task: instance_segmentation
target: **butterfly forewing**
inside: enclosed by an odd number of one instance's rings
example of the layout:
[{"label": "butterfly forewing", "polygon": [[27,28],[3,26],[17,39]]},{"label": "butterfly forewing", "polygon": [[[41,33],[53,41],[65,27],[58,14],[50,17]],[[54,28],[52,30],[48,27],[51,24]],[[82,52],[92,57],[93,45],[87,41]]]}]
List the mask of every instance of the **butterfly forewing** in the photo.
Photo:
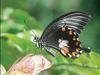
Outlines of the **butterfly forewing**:
[{"label": "butterfly forewing", "polygon": [[51,23],[50,23],[44,31],[44,32],[41,37],[41,38],[45,39],[43,38],[47,38],[44,36],[46,36],[50,33],[55,32],[60,28],[64,26],[67,26],[74,29],[74,31],[75,29],[77,33],[81,33],[80,32],[86,24],[87,24],[91,17],[90,15],[82,12],[71,12],[69,13],[64,15],[56,19]]}]

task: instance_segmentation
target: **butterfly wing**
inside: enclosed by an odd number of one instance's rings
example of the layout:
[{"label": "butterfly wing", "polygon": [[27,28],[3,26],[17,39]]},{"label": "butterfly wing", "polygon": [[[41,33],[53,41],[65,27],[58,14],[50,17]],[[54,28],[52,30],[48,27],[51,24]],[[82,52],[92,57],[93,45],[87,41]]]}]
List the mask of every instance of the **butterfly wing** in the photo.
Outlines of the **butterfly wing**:
[{"label": "butterfly wing", "polygon": [[[91,17],[89,14],[77,11],[73,12],[71,12],[59,17],[60,18],[55,19],[52,23],[50,23],[44,31],[43,35],[42,33],[42,38],[43,38],[47,35],[49,34],[47,33],[53,32],[58,30],[60,28],[64,26],[67,26],[74,29],[77,33],[80,33],[84,26],[87,25],[87,24]],[[55,29],[56,27],[56,30]]]},{"label": "butterfly wing", "polygon": [[[58,50],[62,50],[59,48],[59,42],[58,42],[60,38],[64,38],[69,41],[70,40],[70,42],[74,42],[72,40],[73,38],[70,39],[69,34],[70,32],[70,28],[72,31],[72,33],[73,35],[71,36],[76,36],[78,38],[81,31],[82,29],[83,31],[85,24],[86,26],[89,21],[91,17],[90,15],[85,13],[76,11],[77,12],[71,12],[60,17],[56,19],[51,23],[50,23],[44,31],[40,39],[39,38],[40,43],[44,44],[46,46],[58,49]],[[65,31],[67,33],[68,33],[66,36]],[[76,35],[73,34],[74,32]],[[63,32],[64,30],[65,32]],[[63,31],[60,31],[61,30]]]}]

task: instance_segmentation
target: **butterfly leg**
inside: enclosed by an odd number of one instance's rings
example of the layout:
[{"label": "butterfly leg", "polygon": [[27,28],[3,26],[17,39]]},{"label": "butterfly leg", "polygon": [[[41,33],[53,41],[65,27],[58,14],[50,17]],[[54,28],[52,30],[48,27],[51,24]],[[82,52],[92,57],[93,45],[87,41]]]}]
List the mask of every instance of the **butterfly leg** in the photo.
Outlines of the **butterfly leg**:
[{"label": "butterfly leg", "polygon": [[49,52],[52,56],[56,57],[57,55],[55,51],[53,51],[53,49],[48,47],[44,47],[45,50],[46,48],[47,52]]}]

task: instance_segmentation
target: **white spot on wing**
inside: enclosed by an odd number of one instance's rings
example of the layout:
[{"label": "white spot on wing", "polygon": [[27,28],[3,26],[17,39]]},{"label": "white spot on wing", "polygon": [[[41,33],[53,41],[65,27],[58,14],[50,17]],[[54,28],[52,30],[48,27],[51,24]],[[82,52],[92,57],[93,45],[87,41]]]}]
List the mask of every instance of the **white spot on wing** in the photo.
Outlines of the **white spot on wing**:
[{"label": "white spot on wing", "polygon": [[76,57],[79,57],[79,54],[77,54]]},{"label": "white spot on wing", "polygon": [[59,44],[62,40],[60,39],[58,40]]},{"label": "white spot on wing", "polygon": [[58,40],[59,44],[59,47],[62,48],[65,46],[69,47],[68,46],[68,42],[69,41],[60,39]]},{"label": "white spot on wing", "polygon": [[64,47],[64,45],[60,44],[59,43],[59,47],[62,48]]},{"label": "white spot on wing", "polygon": [[79,38],[77,38],[77,41],[79,41]]},{"label": "white spot on wing", "polygon": [[82,51],[81,49],[80,53],[84,52]]}]

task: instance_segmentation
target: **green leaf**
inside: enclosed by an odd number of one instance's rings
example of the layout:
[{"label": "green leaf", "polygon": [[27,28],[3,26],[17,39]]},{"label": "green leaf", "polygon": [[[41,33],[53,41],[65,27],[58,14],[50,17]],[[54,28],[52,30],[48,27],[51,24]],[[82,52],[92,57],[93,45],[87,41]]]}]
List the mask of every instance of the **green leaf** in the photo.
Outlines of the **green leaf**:
[{"label": "green leaf", "polygon": [[0,74],[3,75],[7,75],[6,70],[3,65],[0,64],[0,71],[1,73]]}]

